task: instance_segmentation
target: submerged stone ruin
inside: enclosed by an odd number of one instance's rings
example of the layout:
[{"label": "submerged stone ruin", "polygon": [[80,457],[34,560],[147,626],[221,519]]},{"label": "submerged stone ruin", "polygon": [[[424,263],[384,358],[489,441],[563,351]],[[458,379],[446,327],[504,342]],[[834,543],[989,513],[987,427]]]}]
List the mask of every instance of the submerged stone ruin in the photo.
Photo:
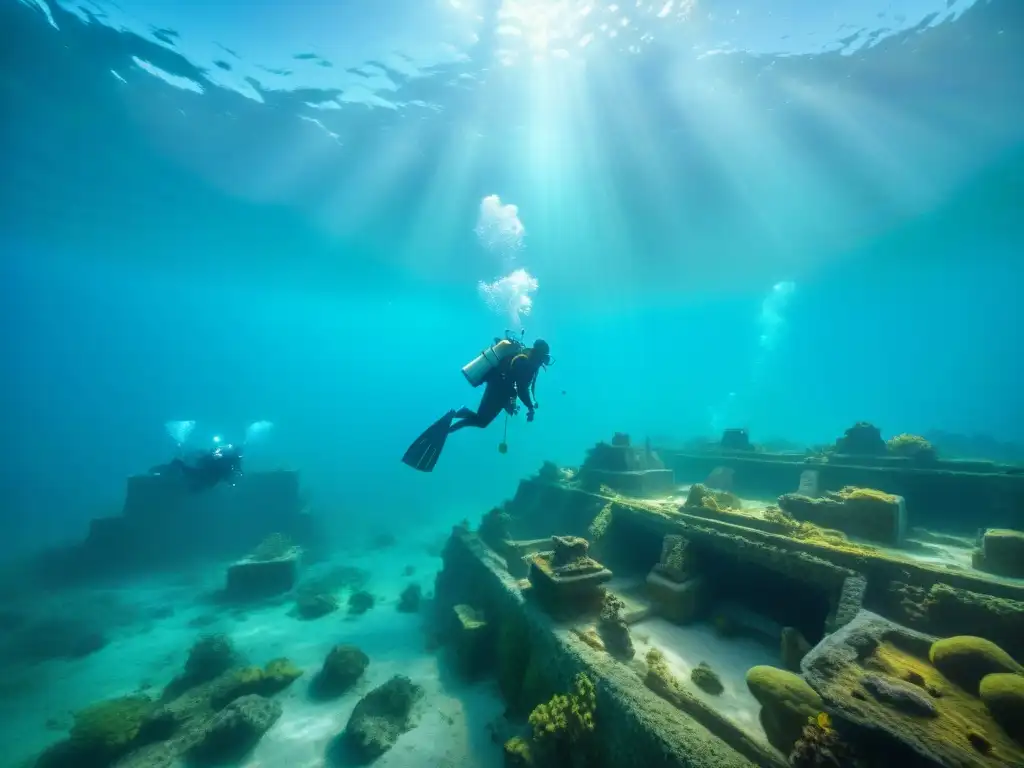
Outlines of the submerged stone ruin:
[{"label": "submerged stone ruin", "polygon": [[961,467],[955,471],[908,436],[887,443],[870,424],[849,429],[830,453],[796,457],[762,452],[743,431],[731,431],[721,445],[693,455],[633,448],[624,435],[594,448],[578,471],[546,465],[537,476],[521,482],[514,497],[485,516],[476,532],[467,524],[452,530],[435,590],[435,610],[474,618],[466,637],[485,631],[492,642],[472,644],[473,675],[494,674],[511,713],[522,717],[522,731],[506,742],[507,765],[565,766],[670,765],[705,766],[1024,766],[1024,580],[1017,580],[1021,535],[1010,529],[990,530],[979,539],[933,530],[950,512],[925,509],[924,502],[955,486],[988,499],[1019,493],[1018,476]]}]

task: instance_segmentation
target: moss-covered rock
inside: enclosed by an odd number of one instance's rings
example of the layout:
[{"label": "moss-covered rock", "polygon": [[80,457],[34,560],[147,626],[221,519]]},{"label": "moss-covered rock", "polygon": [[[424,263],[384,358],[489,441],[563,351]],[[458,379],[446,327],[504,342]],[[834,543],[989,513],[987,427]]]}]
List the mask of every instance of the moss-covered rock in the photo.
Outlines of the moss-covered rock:
[{"label": "moss-covered rock", "polygon": [[937,460],[937,452],[930,442],[921,436],[904,433],[895,436],[886,442],[886,446],[889,453],[895,456],[901,456],[921,462],[931,462]]},{"label": "moss-covered rock", "polygon": [[330,593],[300,593],[296,599],[294,615],[303,620],[315,620],[338,610],[340,604],[338,598]]},{"label": "moss-covered rock", "polygon": [[724,687],[718,674],[705,662],[701,662],[691,670],[691,682],[699,688],[709,694],[714,695],[719,695],[724,691]]},{"label": "moss-covered rock", "polygon": [[423,695],[423,689],[404,676],[398,674],[363,697],[355,707],[344,731],[344,740],[356,762],[365,764],[375,760],[394,746],[400,736],[412,728],[412,708]]},{"label": "moss-covered rock", "polygon": [[312,692],[319,697],[327,698],[341,695],[353,687],[365,671],[370,661],[369,657],[360,649],[353,645],[338,645],[331,649],[324,661],[322,668],[314,679]]},{"label": "moss-covered rock", "polygon": [[375,599],[372,594],[364,590],[360,590],[351,594],[348,601],[348,611],[349,615],[360,615],[370,610],[375,605]]},{"label": "moss-covered rock", "polygon": [[816,717],[824,708],[820,697],[803,678],[789,671],[765,665],[752,667],[745,676],[748,688],[761,705],[760,719],[770,743],[785,754],[789,753],[802,734],[804,726],[810,718]]},{"label": "moss-covered rock", "polygon": [[975,568],[999,575],[1015,578],[1024,578],[1024,532],[1007,529],[988,529],[983,533],[981,549],[974,553],[973,564]]},{"label": "moss-covered rock", "polygon": [[1024,676],[1010,673],[994,673],[985,676],[980,682],[979,695],[993,717],[1012,739],[1024,745]]},{"label": "moss-covered rock", "polygon": [[262,736],[280,717],[282,709],[279,703],[254,694],[237,698],[215,715],[196,733],[188,749],[188,755],[194,764],[220,764],[230,761],[237,761],[252,749]]},{"label": "moss-covered rock", "polygon": [[271,696],[285,689],[303,674],[302,670],[285,658],[271,660],[263,669],[257,666],[240,667],[229,671],[212,682],[207,691],[214,709],[219,709],[239,697],[252,694]]},{"label": "moss-covered rock", "polygon": [[950,680],[971,693],[977,694],[980,682],[986,675],[994,673],[1024,673],[1024,668],[997,645],[983,638],[970,636],[957,636],[936,641],[930,648],[929,658],[933,666]]},{"label": "moss-covered rock", "polygon": [[742,503],[738,497],[727,491],[713,489],[701,483],[697,483],[691,486],[683,506],[684,509],[699,507],[715,511],[742,508]]}]

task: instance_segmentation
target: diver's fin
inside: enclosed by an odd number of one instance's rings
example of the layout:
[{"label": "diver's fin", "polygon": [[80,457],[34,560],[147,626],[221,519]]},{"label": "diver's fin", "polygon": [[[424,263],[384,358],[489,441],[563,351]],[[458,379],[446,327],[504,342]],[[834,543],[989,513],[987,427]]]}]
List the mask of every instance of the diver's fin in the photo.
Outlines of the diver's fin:
[{"label": "diver's fin", "polygon": [[415,469],[425,472],[431,472],[435,466],[446,441],[452,421],[456,416],[456,412],[452,409],[427,429],[420,437],[416,439],[408,449],[402,459],[403,463]]}]

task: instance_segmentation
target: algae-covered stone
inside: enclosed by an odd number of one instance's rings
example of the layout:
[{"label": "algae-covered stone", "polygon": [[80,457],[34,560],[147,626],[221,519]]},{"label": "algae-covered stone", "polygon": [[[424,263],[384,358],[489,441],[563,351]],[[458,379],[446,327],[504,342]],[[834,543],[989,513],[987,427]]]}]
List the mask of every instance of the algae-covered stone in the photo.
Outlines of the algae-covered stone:
[{"label": "algae-covered stone", "polygon": [[344,739],[356,761],[360,763],[368,763],[379,757],[392,748],[400,736],[412,728],[411,716],[413,707],[423,694],[423,689],[404,676],[398,674],[363,697],[355,707],[344,732]]},{"label": "algae-covered stone", "polygon": [[304,593],[297,596],[294,613],[297,617],[304,620],[315,620],[338,610],[339,606],[338,598],[334,595],[329,593]]},{"label": "algae-covered stone", "polygon": [[874,698],[883,703],[907,714],[929,717],[934,717],[938,715],[937,708],[928,694],[914,684],[890,679],[880,675],[869,674],[864,676],[861,680],[861,684]]},{"label": "algae-covered stone", "polygon": [[994,718],[1014,741],[1024,744],[1024,676],[1010,673],[994,673],[985,676],[981,681],[979,688],[979,695]]},{"label": "algae-covered stone", "polygon": [[188,750],[189,756],[193,762],[204,764],[238,760],[251,750],[267,730],[275,723],[282,713],[281,704],[253,693],[235,700],[205,723]]},{"label": "algae-covered stone", "polygon": [[712,695],[719,695],[724,691],[724,687],[717,673],[705,662],[701,662],[691,670],[691,681],[700,689]]},{"label": "algae-covered stone", "polygon": [[278,692],[289,686],[293,682],[303,675],[303,671],[287,658],[277,658],[267,663],[264,669],[264,695],[270,695]]},{"label": "algae-covered stone", "polygon": [[762,706],[760,719],[770,743],[787,755],[801,736],[803,729],[809,718],[815,717],[823,711],[823,703],[820,697],[803,678],[791,672],[773,667],[762,665],[751,668],[746,675],[747,687]]},{"label": "algae-covered stone", "polygon": [[1007,529],[988,529],[983,535],[981,549],[975,553],[974,566],[982,570],[999,575],[1015,578],[1024,577],[1024,532]]},{"label": "algae-covered stone", "polygon": [[322,697],[331,697],[341,695],[351,688],[363,674],[369,664],[369,657],[360,649],[353,645],[337,645],[329,652],[313,684],[315,694]]},{"label": "algae-covered stone", "polygon": [[146,733],[143,729],[148,717],[154,708],[153,702],[145,696],[129,696],[96,703],[74,714],[73,726],[67,740],[60,742],[44,752],[35,763],[40,768],[85,768],[110,765],[129,752],[146,744]]},{"label": "algae-covered stone", "polygon": [[929,658],[933,666],[950,680],[971,693],[977,693],[980,682],[986,675],[994,673],[1024,673],[1024,668],[997,645],[983,638],[971,636],[956,636],[936,641],[930,648]]}]

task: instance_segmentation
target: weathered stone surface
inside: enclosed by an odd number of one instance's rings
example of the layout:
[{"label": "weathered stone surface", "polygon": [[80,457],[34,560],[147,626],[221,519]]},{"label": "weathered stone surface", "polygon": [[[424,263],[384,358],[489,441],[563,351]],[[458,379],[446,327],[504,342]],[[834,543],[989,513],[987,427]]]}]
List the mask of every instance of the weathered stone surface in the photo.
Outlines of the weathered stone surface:
[{"label": "weathered stone surface", "polygon": [[195,761],[206,763],[217,763],[239,759],[252,749],[266,731],[275,723],[282,713],[281,704],[258,695],[253,694],[236,699],[207,722],[196,736],[195,742],[188,750],[189,756]]},{"label": "weathered stone surface", "polygon": [[295,585],[298,575],[299,550],[296,548],[284,556],[267,560],[259,560],[247,559],[239,561],[230,566],[227,571],[226,596],[230,599],[243,601],[261,599],[290,591]]},{"label": "weathered stone surface", "polygon": [[[863,755],[868,765],[1015,766],[1024,764],[1024,750],[999,729],[981,701],[946,678],[928,662],[928,652],[935,638],[900,626],[873,613],[862,611],[856,618],[817,645],[801,662],[805,678],[821,697],[829,714],[851,741],[872,751]],[[986,756],[980,752],[985,742],[991,746]]]},{"label": "weathered stone surface", "polygon": [[338,645],[331,649],[324,661],[321,669],[312,682],[312,693],[318,698],[329,698],[341,695],[353,687],[363,674],[370,662],[369,657],[360,649],[353,645]]},{"label": "weathered stone surface", "polygon": [[604,654],[596,654],[569,632],[559,632],[554,622],[507,579],[502,562],[467,532],[456,530],[445,551],[445,564],[435,593],[440,601],[461,602],[467,591],[496,614],[506,617],[500,637],[510,636],[505,627],[520,627],[509,650],[502,655],[514,656],[513,650],[526,650],[526,656],[515,668],[515,681],[532,690],[540,680],[545,693],[526,697],[526,711],[556,691],[567,690],[578,673],[585,672],[596,681],[597,711],[601,713],[601,726],[596,735],[609,764],[621,768],[669,768],[686,765],[690,768],[751,768],[755,765],[782,768],[785,762],[772,751],[749,738],[710,707],[704,706],[692,696],[688,697],[686,715],[681,717],[679,709],[650,690],[629,667]]},{"label": "weathered stone surface", "polygon": [[845,488],[838,492],[830,492],[821,498],[812,498],[795,494],[784,494],[778,498],[778,506],[798,521],[809,522],[822,527],[841,531],[850,536],[894,547],[903,546],[906,529],[906,507],[902,497],[862,488]]},{"label": "weathered stone surface", "polygon": [[669,580],[653,570],[647,577],[647,591],[659,615],[675,623],[684,624],[696,619],[705,604],[705,581],[700,577],[695,577],[681,583]]},{"label": "weathered stone surface", "polygon": [[412,716],[413,705],[423,696],[423,689],[404,676],[396,675],[387,682],[371,691],[358,702],[350,717],[343,736],[350,753],[357,763],[366,764],[376,759],[392,748],[401,736],[413,727]]},{"label": "weathered stone surface", "polygon": [[1006,529],[987,529],[983,535],[981,549],[974,553],[973,564],[975,568],[999,575],[1014,578],[1024,578],[1024,532]]}]

